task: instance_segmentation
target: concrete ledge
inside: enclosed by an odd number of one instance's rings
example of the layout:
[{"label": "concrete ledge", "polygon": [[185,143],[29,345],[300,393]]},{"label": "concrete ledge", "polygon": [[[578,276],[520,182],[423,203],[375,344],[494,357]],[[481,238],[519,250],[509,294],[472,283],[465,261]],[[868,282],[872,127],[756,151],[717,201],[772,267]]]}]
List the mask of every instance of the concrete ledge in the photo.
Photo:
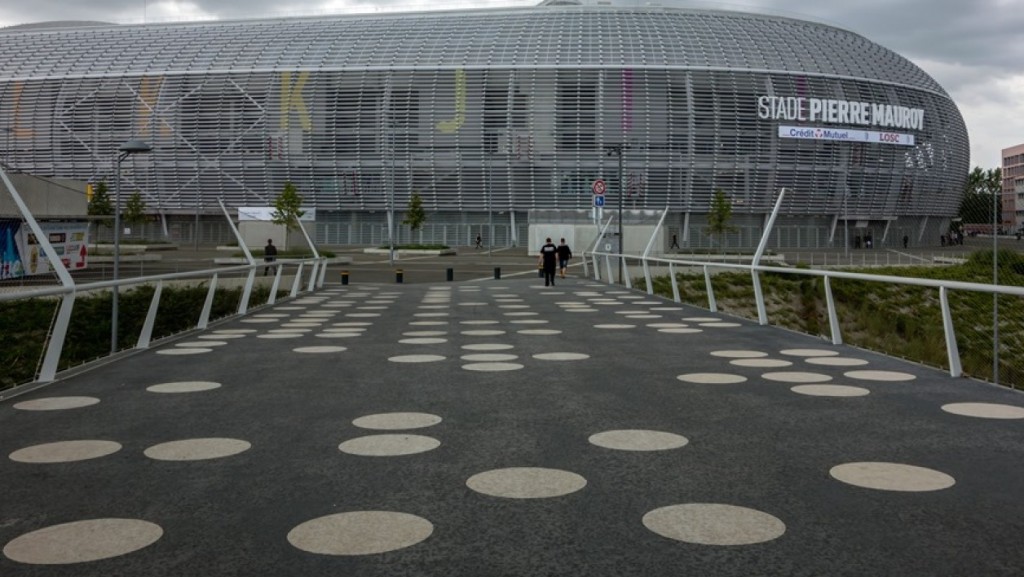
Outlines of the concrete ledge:
[{"label": "concrete ledge", "polygon": [[[249,263],[244,257],[221,257],[219,258],[214,258],[212,262],[216,265],[244,265]],[[334,257],[326,260],[328,265],[340,264],[344,265],[348,265],[352,263],[352,257]],[[255,263],[262,265],[263,261],[262,258],[257,258]],[[287,260],[283,258],[279,260]]]},{"label": "concrete ledge", "polygon": [[[148,262],[161,261],[163,256],[156,254],[133,253],[135,254],[121,254],[119,261],[122,263],[129,262]],[[115,260],[113,255],[102,255],[88,254],[88,261],[90,264],[101,263],[111,263]]]},{"label": "concrete ledge", "polygon": [[[150,245],[128,244],[121,243],[120,248],[122,254],[126,252],[144,252],[165,251],[178,250],[178,245],[174,244],[156,244]],[[114,248],[114,244],[100,244],[96,246],[100,249],[106,250],[113,252]]]},{"label": "concrete ledge", "polygon": [[[711,262],[734,262],[747,263],[753,260],[754,255],[720,254],[696,254],[674,253],[668,253],[663,255],[664,258],[669,258],[692,261]],[[761,259],[762,264],[768,262],[781,264],[786,262],[784,254],[774,254],[772,255],[763,255]]]},{"label": "concrete ledge", "polygon": [[[456,249],[439,249],[435,250],[421,249],[395,249],[395,255],[423,255],[446,256],[453,256],[457,254]],[[387,255],[390,253],[390,249],[372,248],[367,248],[362,250],[366,254],[372,254]]]}]

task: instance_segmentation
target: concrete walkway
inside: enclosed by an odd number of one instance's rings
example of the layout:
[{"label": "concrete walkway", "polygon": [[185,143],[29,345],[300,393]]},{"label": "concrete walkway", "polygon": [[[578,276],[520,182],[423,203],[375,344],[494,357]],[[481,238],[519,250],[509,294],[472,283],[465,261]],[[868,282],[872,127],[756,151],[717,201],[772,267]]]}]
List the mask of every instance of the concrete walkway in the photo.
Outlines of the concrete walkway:
[{"label": "concrete walkway", "polygon": [[0,547],[0,576],[18,576],[467,576],[869,576],[1020,575],[1024,569],[1024,398],[1022,394],[863,351],[579,279],[544,288],[535,276],[471,283],[330,285],[324,289],[94,369],[0,404]]}]

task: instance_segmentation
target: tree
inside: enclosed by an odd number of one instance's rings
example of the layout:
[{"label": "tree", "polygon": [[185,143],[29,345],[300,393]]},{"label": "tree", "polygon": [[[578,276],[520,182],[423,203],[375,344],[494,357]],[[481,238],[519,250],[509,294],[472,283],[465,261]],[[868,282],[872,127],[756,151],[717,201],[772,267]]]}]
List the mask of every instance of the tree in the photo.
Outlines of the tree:
[{"label": "tree", "polygon": [[724,247],[724,237],[725,233],[736,230],[736,227],[729,224],[731,218],[732,208],[731,200],[727,198],[724,191],[720,189],[716,189],[710,208],[708,216],[708,235],[718,235],[719,239],[719,248]]},{"label": "tree", "polygon": [[[1002,176],[1000,168],[985,170],[980,167],[976,167],[969,173],[964,193],[959,210],[959,216],[964,224],[991,224],[994,220],[994,212],[999,210],[999,197],[1002,187]],[[996,215],[995,220],[1000,220],[1002,215]]]},{"label": "tree", "polygon": [[131,196],[126,204],[123,219],[127,224],[139,224],[143,223],[147,220],[146,211],[146,205],[140,192],[136,191]]},{"label": "tree", "polygon": [[426,220],[426,214],[422,205],[422,200],[418,193],[414,193],[411,198],[405,217],[401,224],[410,226],[411,230],[414,232],[420,229]]},{"label": "tree", "polygon": [[[91,216],[100,216],[111,217],[114,213],[114,209],[113,204],[107,190],[107,186],[105,181],[101,181],[95,185],[87,207],[87,214]],[[99,226],[112,227],[114,221],[110,218],[102,219],[96,221],[96,234],[94,237],[94,248],[98,243],[98,236]]]},{"label": "tree", "polygon": [[306,212],[300,209],[304,198],[298,194],[297,189],[291,182],[286,182],[284,188],[275,200],[273,204],[274,210],[271,216],[273,224],[284,225],[288,231],[298,228],[298,221]]}]

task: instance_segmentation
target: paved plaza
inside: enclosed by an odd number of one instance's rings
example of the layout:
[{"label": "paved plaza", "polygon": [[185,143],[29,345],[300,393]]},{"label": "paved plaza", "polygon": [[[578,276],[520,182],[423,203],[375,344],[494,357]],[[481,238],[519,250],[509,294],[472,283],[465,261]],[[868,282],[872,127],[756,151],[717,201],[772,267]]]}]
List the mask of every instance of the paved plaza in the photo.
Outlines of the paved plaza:
[{"label": "paved plaza", "polygon": [[545,288],[534,273],[493,280],[338,284],[251,313],[117,359],[0,404],[0,547],[0,576],[179,576],[638,576],[1018,576],[1024,572],[1024,395],[888,357],[578,278]]}]

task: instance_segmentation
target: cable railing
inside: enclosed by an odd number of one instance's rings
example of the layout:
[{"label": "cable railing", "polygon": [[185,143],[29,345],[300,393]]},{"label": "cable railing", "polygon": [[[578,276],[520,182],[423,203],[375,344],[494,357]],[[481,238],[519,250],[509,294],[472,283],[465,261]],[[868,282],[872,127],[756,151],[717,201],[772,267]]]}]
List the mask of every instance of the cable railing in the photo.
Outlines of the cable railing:
[{"label": "cable railing", "polygon": [[[945,279],[867,273],[841,269],[756,265],[737,261],[721,262],[594,251],[583,254],[586,275],[595,280],[645,288],[648,294],[659,294],[678,303],[685,303],[756,320],[759,324],[783,326],[823,337],[835,344],[850,344],[908,360],[941,366],[953,377],[971,376],[1024,389],[1024,362],[1017,353],[1024,335],[1024,286]],[[873,315],[883,335],[874,340],[868,335],[871,323],[855,317]],[[952,266],[969,259],[971,255],[958,255]],[[967,372],[962,358],[965,351],[970,360]],[[728,293],[729,307],[723,307],[723,294]],[[766,294],[766,285],[776,294]],[[900,346],[899,339],[906,341],[907,347]]]},{"label": "cable railing", "polygon": [[[293,298],[303,292],[312,292],[324,286],[327,258],[281,259],[274,262],[255,262],[250,264],[148,276],[114,279],[67,286],[55,286],[20,289],[0,293],[0,303],[41,299],[51,299],[60,303],[54,318],[46,332],[42,357],[32,383],[39,384],[53,381],[56,377],[67,338],[76,299],[79,295],[118,290],[131,287],[147,286],[154,288],[139,334],[134,339],[133,349],[148,349],[153,340],[153,333],[164,287],[177,283],[188,283],[198,281],[207,285],[206,296],[202,307],[193,324],[189,323],[191,329],[204,329],[210,324],[215,295],[225,279],[236,274],[235,282],[244,278],[241,284],[241,295],[237,307],[228,318],[243,316],[249,311],[258,269],[274,269],[274,275],[270,282],[269,294],[264,305],[275,304],[279,291],[288,290],[288,297]],[[111,347],[110,356],[122,351],[115,331]],[[285,288],[282,283],[288,280],[284,271],[292,269],[291,286]],[[14,390],[0,391],[0,398],[11,395]],[[111,325],[121,324],[115,316],[111,321]]]}]

